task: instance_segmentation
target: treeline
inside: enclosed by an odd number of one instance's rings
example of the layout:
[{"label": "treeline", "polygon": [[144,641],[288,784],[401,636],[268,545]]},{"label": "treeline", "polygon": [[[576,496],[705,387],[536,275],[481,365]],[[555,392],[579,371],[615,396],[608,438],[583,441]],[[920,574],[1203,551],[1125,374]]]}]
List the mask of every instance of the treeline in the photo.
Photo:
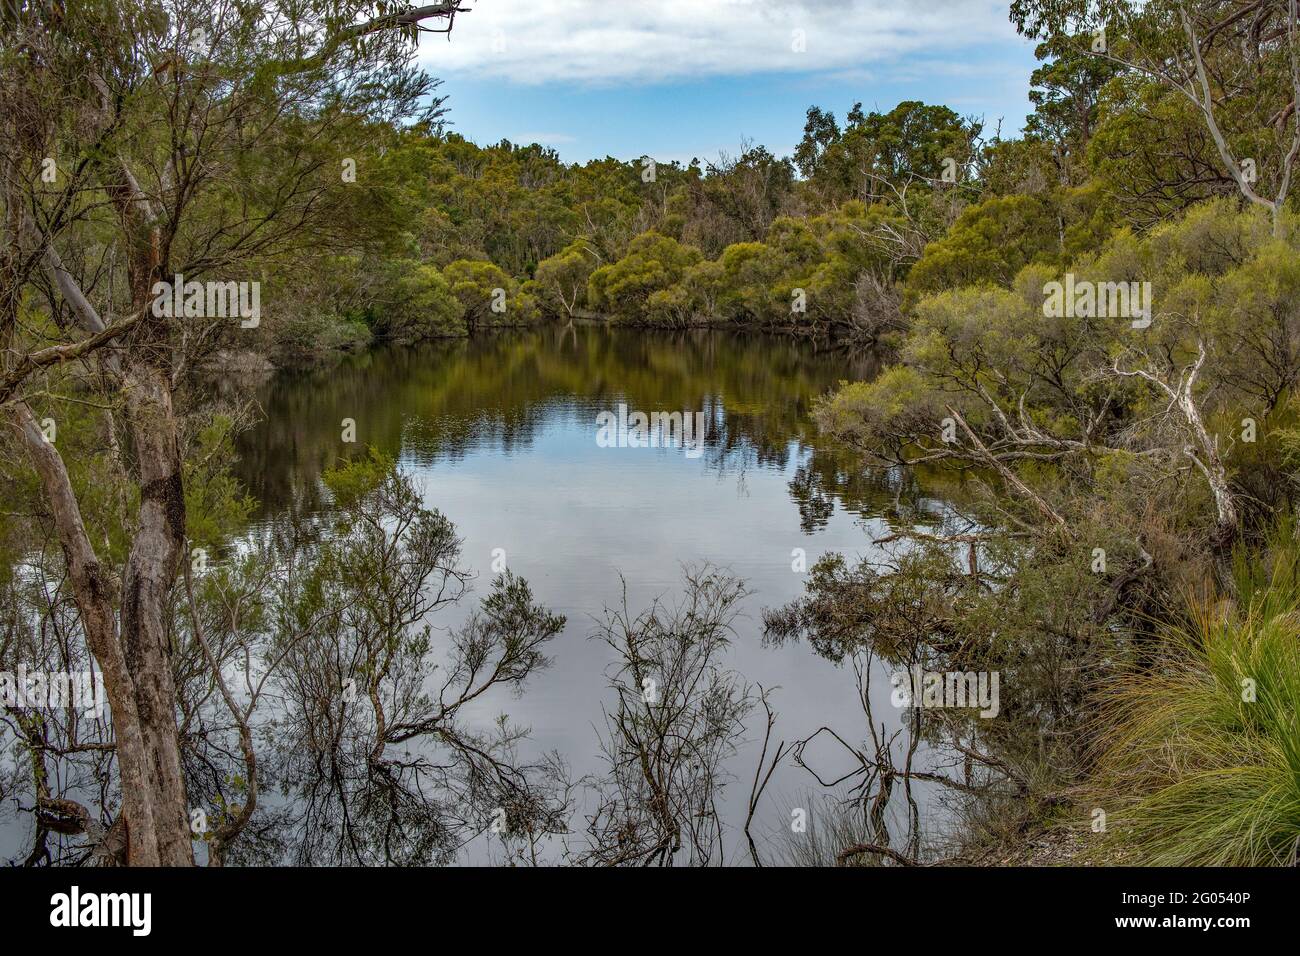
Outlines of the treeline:
[{"label": "treeline", "polygon": [[[405,341],[466,334],[476,328],[582,318],[661,326],[732,325],[875,342],[905,326],[904,316],[924,295],[985,281],[1008,285],[1025,264],[1061,266],[1097,250],[1123,228],[1146,232],[1204,199],[1238,192],[1198,111],[1179,91],[1090,51],[1090,33],[1045,34],[1036,52],[1042,64],[1029,79],[1034,111],[1016,139],[944,107],[908,100],[885,112],[866,112],[855,103],[842,118],[814,105],[793,157],[776,157],[763,146],[746,144],[740,154],[682,166],[645,156],[566,165],[553,149],[507,142],[481,147],[448,130],[440,97],[430,120],[407,129],[375,127],[346,184],[365,197],[359,222],[371,226],[364,242],[278,283],[280,304],[262,347],[282,358],[382,339]],[[1256,133],[1242,132],[1242,149],[1263,153]],[[1254,174],[1278,179],[1260,160]]]},{"label": "treeline", "polygon": [[[284,361],[381,339],[404,341],[465,334],[477,328],[583,318],[676,327],[721,323],[777,329],[804,335],[850,333],[871,341],[898,323],[903,282],[930,242],[944,236],[970,206],[1004,195],[1033,195],[1032,209],[989,212],[994,219],[1047,216],[1064,202],[1045,186],[1056,178],[1040,170],[1049,154],[1017,143],[983,142],[980,124],[943,107],[908,101],[883,114],[850,109],[842,129],[833,116],[813,107],[795,157],[779,158],[760,145],[705,163],[657,163],[650,157],[565,164],[552,149],[508,143],[481,147],[448,130],[440,118],[403,130],[375,127],[369,149],[342,178],[358,198],[348,227],[353,241],[270,284],[270,317],[258,347]],[[978,216],[968,228],[987,233]]]},{"label": "treeline", "polygon": [[[317,306],[315,341],[323,348],[361,344],[371,336],[402,341],[466,333],[476,328],[580,317],[665,326],[733,324],[820,335],[850,330],[871,337],[897,321],[899,284],[932,236],[938,236],[986,187],[969,173],[981,149],[979,124],[944,108],[907,101],[885,115],[852,108],[842,131],[830,115],[811,109],[803,143],[794,158],[777,158],[760,145],[702,164],[657,163],[650,157],[565,165],[551,149],[502,143],[481,148],[434,122],[405,131],[377,130],[375,154],[358,165],[355,184],[366,192],[383,240],[302,273],[284,300]],[[283,334],[273,334],[273,351],[290,351],[305,329],[286,326]]]}]

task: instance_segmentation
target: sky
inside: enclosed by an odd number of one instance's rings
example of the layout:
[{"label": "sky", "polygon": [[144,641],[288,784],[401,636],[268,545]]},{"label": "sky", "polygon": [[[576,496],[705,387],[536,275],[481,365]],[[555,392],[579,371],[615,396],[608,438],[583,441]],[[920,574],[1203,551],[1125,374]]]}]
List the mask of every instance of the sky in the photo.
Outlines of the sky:
[{"label": "sky", "polygon": [[765,145],[777,155],[790,155],[801,136],[806,111],[812,104],[834,112],[840,121],[854,102],[885,112],[906,98],[947,105],[961,114],[983,117],[990,132],[1001,118],[1004,135],[1019,131],[1030,108],[1027,97],[1028,78],[1034,67],[1033,44],[1017,36],[1008,18],[1008,0],[517,0],[463,0],[471,11],[457,16],[451,36],[423,35],[418,53],[423,66],[442,80],[453,131],[484,145],[507,139],[553,147],[565,161],[650,156],[661,162],[716,159],[721,151],[735,156],[744,141]]}]

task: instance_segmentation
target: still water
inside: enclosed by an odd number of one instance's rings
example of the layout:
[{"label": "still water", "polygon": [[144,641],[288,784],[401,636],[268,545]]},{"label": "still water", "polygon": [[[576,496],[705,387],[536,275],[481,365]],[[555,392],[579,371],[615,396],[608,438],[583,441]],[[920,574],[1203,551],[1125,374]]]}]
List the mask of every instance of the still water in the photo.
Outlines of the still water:
[{"label": "still water", "polygon": [[[596,729],[612,697],[607,688],[608,648],[590,639],[594,618],[626,597],[634,613],[658,596],[670,603],[680,593],[682,565],[708,562],[742,577],[751,589],[726,664],[752,683],[775,688],[776,738],[792,742],[825,726],[858,743],[868,735],[852,671],[817,657],[807,646],[766,647],[761,640],[761,612],[800,595],[807,575],[796,569],[801,551],[809,568],[824,552],[868,553],[898,492],[884,476],[863,475],[852,458],[820,436],[809,418],[814,402],[841,381],[870,378],[872,363],[779,338],[582,327],[509,333],[419,348],[376,350],[325,370],[279,375],[258,394],[265,420],[241,440],[238,473],[261,504],[260,521],[285,510],[329,507],[318,480],[322,469],[373,446],[393,456],[421,489],[427,503],[455,522],[466,563],[479,575],[474,595],[430,622],[438,628],[456,627],[486,590],[495,558],[529,581],[539,602],[567,617],[567,628],[549,647],[552,666],[532,679],[521,697],[503,693],[476,706],[485,725],[501,713],[531,728],[530,748],[564,754],[576,776],[601,772]],[[701,412],[708,426],[703,449],[601,447],[596,419],[622,404],[631,410]],[[787,763],[773,779],[757,819],[756,835],[776,839],[817,786],[809,771]],[[761,739],[761,708],[735,764],[722,816],[731,824],[726,847],[729,860],[742,860],[741,826]],[[827,780],[851,769],[843,752],[810,747],[805,759]],[[899,712],[890,706],[888,674],[871,684],[876,720],[897,724]],[[356,443],[342,441],[343,419],[355,421]]]}]

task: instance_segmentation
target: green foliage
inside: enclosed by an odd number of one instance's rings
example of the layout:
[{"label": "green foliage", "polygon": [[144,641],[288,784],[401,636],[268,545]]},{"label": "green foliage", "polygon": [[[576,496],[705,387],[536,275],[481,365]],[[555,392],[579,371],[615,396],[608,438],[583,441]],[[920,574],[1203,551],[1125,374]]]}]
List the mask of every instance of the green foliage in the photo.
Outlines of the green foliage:
[{"label": "green foliage", "polygon": [[699,323],[728,322],[777,328],[803,333],[823,333],[848,324],[858,299],[857,283],[863,275],[887,275],[890,262],[870,236],[882,224],[897,225],[895,214],[886,206],[849,201],[819,217],[777,217],[762,240],[729,244],[714,261],[701,258],[699,251],[658,233],[639,237],[624,259],[595,271],[589,284],[589,302],[601,302],[623,321],[680,326]]},{"label": "green foliage", "polygon": [[940,421],[944,414],[941,396],[921,372],[907,366],[893,366],[869,382],[846,383],[819,403],[815,415],[819,427],[839,440],[873,457],[895,460],[907,454],[920,435],[938,435]]},{"label": "green foliage", "polygon": [[[1300,825],[1295,729],[1300,663],[1293,641],[1297,594],[1294,533],[1273,544],[1268,576],[1258,571],[1260,530],[1295,508],[1296,412],[1290,395],[1300,367],[1293,345],[1300,333],[1300,259],[1295,238],[1274,239],[1270,215],[1226,199],[1203,203],[1143,234],[1124,227],[1100,242],[1106,228],[1076,217],[1079,252],[1041,257],[1003,252],[975,220],[989,218],[988,204],[968,210],[947,238],[982,236],[963,259],[954,254],[935,294],[918,297],[894,363],[869,383],[845,384],[816,409],[820,427],[875,461],[916,465],[930,475],[948,466],[967,478],[947,496],[947,506],[980,531],[970,549],[968,579],[953,576],[961,556],[942,532],[888,563],[828,561],[811,574],[808,596],[767,621],[772,637],[803,635],[831,657],[864,648],[892,659],[933,659],[937,670],[996,669],[1039,706],[971,729],[1023,794],[1077,783],[1092,721],[1101,726],[1101,798],[1136,863],[1288,863]],[[1044,314],[1048,286],[1068,272],[1073,283],[1149,283],[1154,297],[1151,326],[1139,327],[1116,313]],[[1223,500],[1236,501],[1229,531],[1241,550],[1231,600],[1203,606],[1186,626],[1167,608],[1174,596],[1223,571]],[[1092,691],[1113,667],[1124,670],[1113,694],[1097,702]],[[1242,677],[1258,680],[1261,704],[1240,701]],[[940,273],[932,246],[911,279]],[[1054,754],[1035,750],[1035,740],[1050,732]],[[965,268],[980,281],[953,289]]]},{"label": "green foliage", "polygon": [[1054,150],[1050,144],[1030,139],[1016,140],[1000,140],[989,145],[983,151],[980,187],[988,198],[1024,193],[1037,194],[1057,187],[1059,173]]},{"label": "green foliage", "polygon": [[465,308],[461,299],[454,295],[445,275],[432,265],[409,261],[402,261],[394,265],[393,294],[378,316],[377,331],[385,338],[396,342],[407,343],[437,338],[466,335]]},{"label": "green foliage", "polygon": [[[677,325],[722,321],[769,326],[816,334],[853,325],[860,304],[859,282],[867,274],[888,285],[906,269],[907,257],[890,246],[890,235],[943,230],[947,198],[926,184],[940,175],[949,157],[966,167],[975,163],[978,126],[945,108],[908,101],[883,114],[851,110],[843,131],[826,115],[818,133],[816,110],[810,111],[809,141],[794,157],[810,178],[796,183],[792,164],[757,145],[704,166],[657,163],[654,180],[642,179],[643,163],[607,159],[579,165],[562,164],[553,150],[504,142],[484,148],[440,129],[415,128],[387,136],[384,154],[369,159],[375,206],[366,219],[386,228],[387,255],[404,278],[395,280],[389,295],[370,285],[367,299],[335,313],[364,323],[380,337],[410,340],[455,332],[455,321],[423,277],[407,276],[416,264],[438,266],[463,308],[467,327],[532,322],[538,310],[565,317],[590,310],[624,321]],[[723,260],[729,245],[771,247],[760,261]],[[417,322],[404,303],[425,293],[433,298],[431,319]],[[491,289],[506,290],[506,312],[490,310]],[[796,289],[803,290],[807,311],[791,309]],[[327,348],[338,339],[322,314]],[[912,189],[907,211],[899,204],[903,187]],[[721,268],[699,265],[713,258]]]},{"label": "green foliage", "polygon": [[283,315],[271,325],[269,333],[272,341],[270,352],[276,362],[291,365],[306,364],[332,353],[361,351],[372,342],[371,331],[363,318],[349,318],[330,312],[294,311]]},{"label": "green foliage", "polygon": [[689,268],[699,262],[703,255],[697,250],[683,245],[670,237],[654,232],[646,232],[632,241],[625,256],[616,262],[598,268],[591,274],[588,284],[588,299],[593,309],[602,310],[619,320],[636,320],[653,293],[666,289],[681,280]]},{"label": "green foliage", "polygon": [[460,302],[466,322],[470,328],[531,324],[541,316],[535,298],[492,262],[457,260],[447,265],[441,272],[451,294]]},{"label": "green foliage", "polygon": [[1008,285],[1019,270],[1030,263],[1053,264],[1059,262],[1062,254],[1057,206],[1047,197],[1035,195],[1010,195],[990,199],[963,211],[947,235],[926,247],[924,254],[909,273],[908,290],[914,295],[983,282]]},{"label": "green foliage", "polygon": [[651,293],[647,300],[646,316],[651,323],[669,326],[683,326],[720,321],[727,317],[723,303],[725,285],[722,265],[717,261],[701,260],[685,270],[680,281],[668,287]]},{"label": "green foliage", "polygon": [[934,181],[942,176],[945,159],[951,158],[962,169],[974,159],[974,143],[981,129],[976,122],[964,120],[947,107],[930,105],[917,101],[904,101],[886,113],[863,114],[860,103],[853,105],[842,133],[832,116],[815,107],[809,109],[803,138],[794,154],[795,162],[816,191],[830,198],[840,200],[881,194],[884,182],[901,188],[912,177]]},{"label": "green foliage", "polygon": [[[582,165],[564,165],[554,150],[538,145],[517,145],[506,141],[481,147],[455,134],[428,135],[414,130],[402,133],[384,157],[384,174],[397,184],[403,207],[402,222],[416,235],[421,257],[441,267],[459,259],[491,261],[517,279],[530,275],[540,262],[560,252],[578,238],[586,238],[604,259],[615,258],[635,232],[633,221],[650,198],[639,161],[595,160]],[[655,187],[677,188],[691,175],[675,164],[662,163],[657,166]]]},{"label": "green foliage", "polygon": [[549,312],[570,317],[585,306],[588,280],[599,264],[598,256],[586,239],[578,239],[568,245],[558,253],[543,260],[538,264],[534,277],[543,308]]},{"label": "green foliage", "polygon": [[222,547],[233,534],[244,528],[257,505],[230,472],[229,464],[234,455],[235,423],[228,415],[214,414],[201,423],[190,440],[183,466],[187,527],[187,531],[191,546]]},{"label": "green foliage", "polygon": [[[1080,756],[1088,712],[1084,705],[1096,669],[1115,651],[1096,611],[1104,606],[1111,587],[1108,576],[1091,573],[1087,552],[1058,540],[1029,541],[1010,532],[989,529],[973,545],[921,538],[884,556],[850,561],[840,554],[827,555],[811,568],[802,597],[764,615],[764,639],[774,642],[805,641],[820,655],[834,661],[879,659],[895,674],[915,665],[929,671],[998,673],[1000,687],[997,720],[980,719],[973,711],[921,712],[921,735],[937,741],[954,732],[958,739],[977,739],[980,752],[991,753],[1027,797],[1033,787],[1060,779]],[[1117,569],[1131,564],[1133,550],[1105,528],[1089,525],[1094,540],[1111,549]]]},{"label": "green foliage", "polygon": [[351,510],[364,501],[375,492],[387,481],[394,480],[396,463],[393,458],[372,447],[364,458],[349,459],[323,472],[322,480],[330,492],[336,505],[343,510]]},{"label": "green foliage", "polygon": [[1100,101],[1098,123],[1088,150],[1088,167],[1097,185],[1116,198],[1116,204],[1130,224],[1148,229],[1180,214],[1204,199],[1236,193],[1236,186],[1222,165],[1213,141],[1197,108],[1182,95],[1161,85],[1130,77],[1121,77],[1110,83]]},{"label": "green foliage", "polygon": [[1017,273],[1027,265],[1059,266],[1099,248],[1115,229],[1103,193],[1091,186],[1039,194],[1018,194],[994,197],[964,210],[944,238],[928,245],[919,261],[912,267],[906,284],[910,303],[926,293],[986,282],[1009,286]]},{"label": "green foliage", "polygon": [[1044,63],[1031,74],[1029,98],[1035,109],[1027,120],[1025,130],[1027,140],[1039,140],[1051,146],[1066,181],[1074,184],[1088,173],[1084,164],[1089,143],[1098,123],[1102,90],[1121,70],[1113,60],[1091,54],[1092,37],[1055,35],[1040,43],[1035,51],[1036,58]]},{"label": "green foliage", "polygon": [[[956,461],[990,466],[992,458],[972,444],[944,409],[954,408],[994,453],[1050,488],[1065,477],[1082,492],[1103,493],[1102,466],[1125,460],[1125,480],[1161,497],[1180,519],[1196,524],[1208,504],[1203,485],[1167,481],[1173,463],[1190,448],[1225,457],[1225,480],[1255,488],[1252,498],[1275,501],[1291,487],[1275,480],[1282,462],[1276,444],[1268,456],[1260,446],[1265,425],[1286,399],[1300,369],[1292,344],[1300,329],[1300,270],[1295,243],[1273,239],[1268,215],[1261,210],[1238,211],[1227,200],[1198,208],[1142,237],[1121,229],[1098,250],[1058,265],[1026,264],[1006,286],[976,284],[921,298],[914,307],[909,330],[898,342],[896,364],[871,383],[847,386],[818,410],[823,427],[878,459],[919,463]],[[1148,283],[1152,298],[1152,325],[1140,330],[1118,315],[1044,315],[1047,288],[1067,272],[1077,284],[1093,283],[1098,289]],[[1203,350],[1193,390],[1198,417],[1214,435],[1200,436],[1186,414],[1170,404],[1170,393]],[[1056,467],[1073,460],[1063,474]]]},{"label": "green foliage", "polygon": [[684,221],[682,231],[692,233],[691,239],[706,248],[712,248],[717,239],[710,232],[741,240],[757,240],[762,238],[791,196],[794,184],[794,169],[790,160],[776,158],[764,146],[748,147],[734,160],[723,154],[718,161],[707,166],[706,175],[689,190],[689,197],[696,211],[696,228],[689,229]]}]

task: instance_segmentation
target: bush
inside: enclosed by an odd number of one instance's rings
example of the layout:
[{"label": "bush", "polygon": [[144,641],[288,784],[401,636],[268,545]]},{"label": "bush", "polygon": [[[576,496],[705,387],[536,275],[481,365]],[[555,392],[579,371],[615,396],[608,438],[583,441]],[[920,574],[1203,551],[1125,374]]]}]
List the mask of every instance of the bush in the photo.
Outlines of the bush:
[{"label": "bush", "polygon": [[1052,202],[1045,197],[1036,195],[1011,195],[992,199],[963,211],[946,236],[927,246],[921,259],[913,267],[908,278],[908,289],[913,295],[987,282],[1007,285],[1024,266],[1033,263],[1056,263],[1060,254],[1058,224]]},{"label": "bush", "polygon": [[395,272],[392,285],[393,293],[389,301],[379,306],[376,324],[376,332],[390,341],[407,344],[434,338],[463,336],[467,333],[462,302],[451,292],[450,285],[439,270],[431,265],[409,262]]},{"label": "bush", "polygon": [[308,309],[300,311],[285,311],[271,329],[273,363],[280,365],[295,365],[312,362],[333,353],[359,351],[371,344],[372,334],[365,322],[357,318],[345,317],[329,311],[318,312]]},{"label": "bush", "polygon": [[534,278],[543,305],[546,310],[558,315],[570,318],[586,305],[587,282],[599,262],[598,256],[586,240],[580,239],[571,243],[560,252],[543,260],[538,264]]},{"label": "bush", "polygon": [[1097,805],[1108,809],[1113,838],[1132,855],[1126,861],[1139,865],[1292,865],[1300,840],[1300,647],[1295,636],[1300,615],[1300,547],[1289,524],[1277,535],[1269,561],[1237,559],[1235,581],[1240,600],[1200,600],[1192,603],[1186,623],[1169,629],[1162,659],[1122,676],[1104,695],[1098,776],[1103,782]]},{"label": "bush", "polygon": [[655,232],[646,232],[633,240],[623,258],[614,263],[603,266],[592,273],[588,285],[588,300],[593,308],[607,311],[615,317],[626,320],[641,319],[648,300],[655,292],[667,289],[680,281],[690,267],[701,261],[703,257],[699,250],[682,244],[671,238]]},{"label": "bush", "polygon": [[535,323],[540,317],[536,297],[520,290],[519,285],[498,266],[486,261],[457,260],[444,267],[442,274],[452,293],[462,305],[466,322],[471,329],[477,327],[518,325]]}]

